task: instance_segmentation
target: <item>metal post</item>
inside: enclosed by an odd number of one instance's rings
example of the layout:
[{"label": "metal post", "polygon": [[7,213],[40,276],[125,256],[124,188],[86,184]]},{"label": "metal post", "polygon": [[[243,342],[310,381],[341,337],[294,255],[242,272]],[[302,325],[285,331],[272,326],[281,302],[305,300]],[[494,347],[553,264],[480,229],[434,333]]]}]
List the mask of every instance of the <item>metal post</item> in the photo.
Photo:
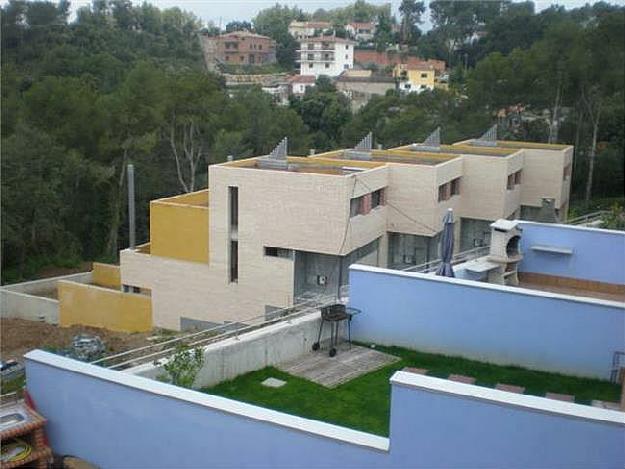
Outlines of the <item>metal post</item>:
[{"label": "metal post", "polygon": [[128,187],[128,206],[129,228],[129,247],[134,250],[136,245],[135,230],[135,197],[134,174],[134,167],[131,163],[127,165]]}]

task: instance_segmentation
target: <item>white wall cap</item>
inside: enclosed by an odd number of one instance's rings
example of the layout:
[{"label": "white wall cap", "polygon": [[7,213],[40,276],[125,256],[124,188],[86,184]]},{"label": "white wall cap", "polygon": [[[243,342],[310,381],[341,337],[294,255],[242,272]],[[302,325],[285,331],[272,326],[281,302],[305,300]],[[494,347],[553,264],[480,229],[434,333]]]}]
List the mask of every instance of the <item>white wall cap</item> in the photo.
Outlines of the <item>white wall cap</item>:
[{"label": "white wall cap", "polygon": [[523,408],[539,412],[556,414],[568,417],[578,418],[625,426],[625,412],[594,407],[535,396],[520,394],[433,377],[409,372],[396,371],[389,381],[394,385],[399,385],[423,390],[428,392],[443,393],[462,398],[483,400],[488,401],[496,405],[504,405]]},{"label": "white wall cap", "polygon": [[33,350],[24,356],[25,360],[98,379],[145,392],[175,399],[246,418],[281,426],[350,444],[361,446],[369,449],[386,452],[389,448],[389,439],[367,433],[346,428],[319,421],[307,419],[256,406],[219,396],[211,395],[138,376],[111,370],[40,350]]}]

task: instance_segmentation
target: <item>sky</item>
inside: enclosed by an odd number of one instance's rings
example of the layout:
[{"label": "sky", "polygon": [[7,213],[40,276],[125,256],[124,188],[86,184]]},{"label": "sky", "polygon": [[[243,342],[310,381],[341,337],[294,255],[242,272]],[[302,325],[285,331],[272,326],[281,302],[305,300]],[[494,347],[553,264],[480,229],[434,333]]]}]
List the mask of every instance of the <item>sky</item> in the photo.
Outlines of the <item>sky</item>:
[{"label": "sky", "polygon": [[[215,25],[224,27],[229,22],[234,20],[249,21],[261,10],[275,5],[276,0],[149,0],[148,2],[162,9],[176,6],[184,10],[190,11],[205,22],[212,21]],[[346,6],[354,2],[354,0],[279,0],[279,3],[299,7],[303,10],[311,13],[320,8],[329,9]],[[557,3],[568,8],[574,8],[582,6],[586,3],[594,3],[594,1],[584,0],[561,0],[557,2],[546,0],[533,0],[538,11]],[[402,0],[366,0],[370,3],[381,5],[391,3],[393,13],[399,17],[398,8]],[[92,0],[70,0],[74,11],[81,6],[90,4]],[[423,30],[429,29],[429,18],[426,18],[426,23],[421,26]],[[611,3],[625,4],[625,0],[607,0]],[[141,4],[144,0],[133,0],[133,4]],[[427,11],[425,16],[429,17]]]}]

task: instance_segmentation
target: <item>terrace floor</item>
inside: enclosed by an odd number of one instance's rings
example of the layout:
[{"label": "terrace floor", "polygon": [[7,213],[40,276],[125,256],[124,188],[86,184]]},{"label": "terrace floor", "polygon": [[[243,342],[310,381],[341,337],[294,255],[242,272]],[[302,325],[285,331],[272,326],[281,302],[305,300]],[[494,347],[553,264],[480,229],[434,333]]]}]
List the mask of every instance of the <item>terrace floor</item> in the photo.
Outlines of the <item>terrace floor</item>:
[{"label": "terrace floor", "polygon": [[383,353],[370,348],[355,345],[351,347],[347,345],[340,348],[337,355],[331,359],[325,350],[313,352],[278,366],[280,370],[294,376],[300,377],[329,388],[336,387],[360,376],[384,367],[398,361],[399,357]]},{"label": "terrace floor", "polygon": [[625,302],[625,295],[618,293],[612,293],[599,291],[587,288],[574,287],[569,285],[559,285],[547,284],[535,281],[521,279],[519,283],[519,287],[524,288],[561,294],[575,296],[598,299],[620,302]]},{"label": "terrace floor", "polygon": [[[397,357],[397,361],[338,385],[333,389],[271,367],[245,374],[211,388],[204,388],[203,392],[219,395],[311,419],[319,420],[375,434],[387,436],[389,431],[390,397],[390,378],[394,372],[408,367],[423,370],[429,375],[441,378],[462,380],[475,379],[475,385],[490,387],[507,386],[511,389],[522,388],[525,394],[544,396],[548,393],[554,398],[569,398],[580,404],[590,404],[594,400],[615,402],[619,400],[621,386],[605,381],[581,378],[552,373],[534,371],[512,366],[501,366],[454,357],[419,352],[397,347],[379,347],[375,350]],[[286,381],[285,385],[279,388],[264,387],[261,382],[270,377]],[[329,361],[337,358],[329,358],[323,351],[318,354]]]}]

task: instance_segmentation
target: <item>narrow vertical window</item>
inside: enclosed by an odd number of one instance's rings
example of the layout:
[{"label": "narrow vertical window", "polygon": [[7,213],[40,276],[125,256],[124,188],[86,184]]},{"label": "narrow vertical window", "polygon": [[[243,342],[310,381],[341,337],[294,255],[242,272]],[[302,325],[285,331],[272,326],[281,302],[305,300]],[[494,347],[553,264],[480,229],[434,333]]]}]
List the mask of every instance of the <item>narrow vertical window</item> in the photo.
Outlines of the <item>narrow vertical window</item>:
[{"label": "narrow vertical window", "polygon": [[232,187],[232,185],[229,189],[230,225],[231,228],[234,228],[238,227],[238,187]]},{"label": "narrow vertical window", "polygon": [[230,282],[238,282],[238,242],[231,240],[230,243],[230,266],[229,270],[230,276]]},{"label": "narrow vertical window", "polygon": [[238,207],[238,187],[229,186],[228,191],[229,217],[229,276],[230,282],[238,282],[238,216],[239,212]]}]

